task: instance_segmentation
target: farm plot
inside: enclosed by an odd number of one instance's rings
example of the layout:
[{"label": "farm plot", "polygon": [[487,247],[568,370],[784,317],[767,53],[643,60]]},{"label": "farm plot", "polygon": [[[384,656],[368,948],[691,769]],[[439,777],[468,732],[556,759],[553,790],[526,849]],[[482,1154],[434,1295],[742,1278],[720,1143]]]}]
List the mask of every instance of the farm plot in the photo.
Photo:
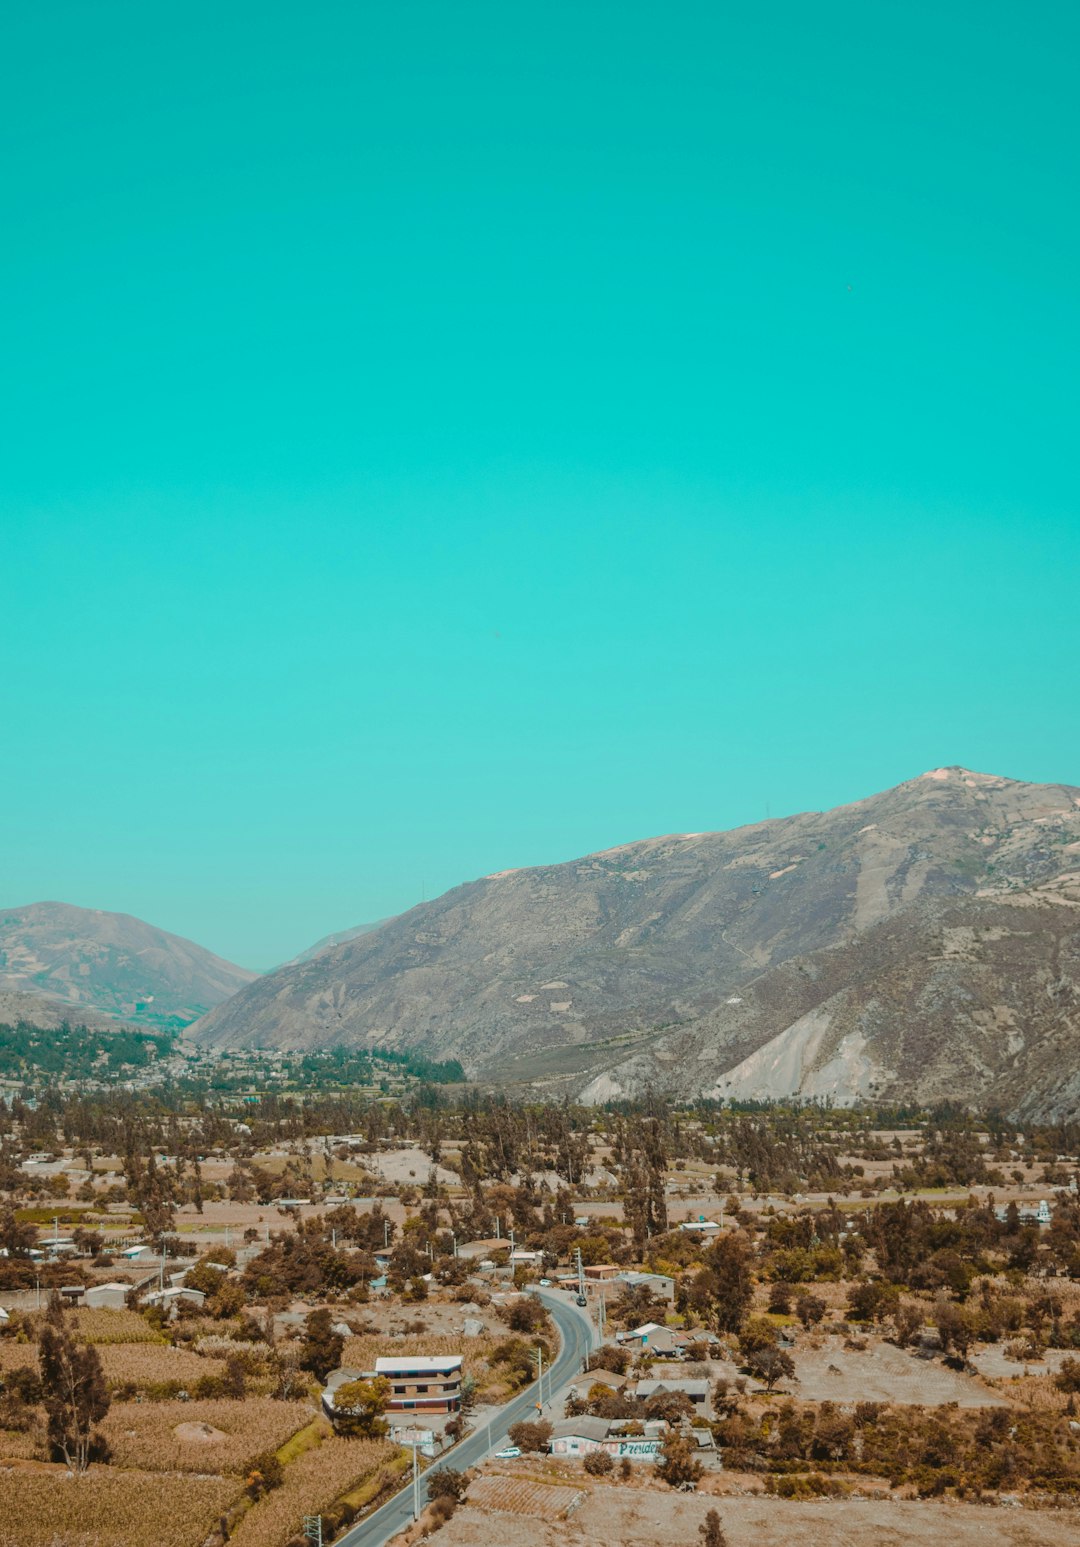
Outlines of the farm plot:
[{"label": "farm plot", "polygon": [[143,1389],[177,1381],[185,1386],[193,1385],[201,1376],[222,1375],[226,1366],[223,1360],[202,1357],[192,1352],[166,1345],[126,1344],[106,1344],[98,1348],[106,1381],[113,1388],[130,1384]]},{"label": "farm plot", "polygon": [[286,1465],[283,1484],[261,1500],[241,1518],[230,1534],[230,1547],[284,1547],[296,1537],[298,1523],[304,1515],[324,1512],[336,1500],[390,1463],[399,1448],[386,1441],[370,1441],[330,1438]]},{"label": "farm plot", "polygon": [[468,1504],[490,1512],[527,1516],[548,1520],[561,1519],[586,1496],[584,1490],[544,1482],[531,1478],[520,1478],[503,1475],[480,1477],[468,1490]]},{"label": "farm plot", "polygon": [[101,1427],[112,1448],[112,1464],[122,1468],[137,1468],[153,1472],[232,1473],[245,1475],[253,1458],[262,1452],[276,1450],[312,1417],[305,1405],[248,1397],[242,1401],[216,1400],[125,1403],[114,1405]]},{"label": "farm plot", "polygon": [[191,1547],[205,1539],[218,1516],[238,1494],[237,1479],[201,1478],[114,1471],[106,1467],[95,1467],[78,1480],[59,1470],[0,1472],[0,1547],[119,1547]]}]

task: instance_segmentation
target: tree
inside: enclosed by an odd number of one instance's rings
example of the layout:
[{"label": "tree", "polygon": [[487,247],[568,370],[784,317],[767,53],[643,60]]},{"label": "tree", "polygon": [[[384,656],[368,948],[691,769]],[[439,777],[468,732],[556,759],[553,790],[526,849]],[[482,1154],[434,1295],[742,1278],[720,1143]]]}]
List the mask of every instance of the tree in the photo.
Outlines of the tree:
[{"label": "tree", "polygon": [[305,1339],[302,1346],[300,1362],[301,1367],[312,1372],[321,1383],[325,1383],[328,1374],[339,1366],[344,1347],[344,1338],[332,1330],[332,1319],[329,1310],[321,1309],[308,1314],[305,1323]]},{"label": "tree", "polygon": [[752,1247],[746,1235],[740,1232],[733,1232],[719,1238],[706,1254],[704,1273],[711,1303],[711,1316],[717,1332],[738,1332],[745,1319],[753,1297],[753,1280],[751,1271]]},{"label": "tree", "polygon": [[1071,1394],[1080,1392],[1080,1361],[1072,1357],[1065,1357],[1055,1378],[1055,1384],[1060,1391]]},{"label": "tree", "polygon": [[685,1488],[694,1486],[703,1473],[703,1468],[689,1439],[675,1431],[669,1431],[664,1440],[661,1452],[656,1464],[657,1473],[671,1488]]},{"label": "tree", "polygon": [[745,1366],[748,1372],[763,1383],[770,1394],[777,1381],[783,1378],[792,1378],[795,1374],[795,1366],[792,1358],[784,1349],[774,1346],[769,1348],[752,1351],[745,1359]]},{"label": "tree", "polygon": [[252,1498],[257,1499],[272,1489],[280,1486],[284,1478],[284,1465],[273,1451],[259,1453],[253,1460],[245,1485],[247,1491]]},{"label": "tree", "polygon": [[586,1455],[583,1463],[585,1471],[591,1476],[604,1476],[610,1474],[614,1468],[614,1460],[608,1452],[603,1450],[597,1450]]},{"label": "tree", "polygon": [[511,1444],[518,1447],[523,1451],[538,1452],[546,1450],[553,1431],[551,1423],[545,1420],[523,1420],[509,1427],[508,1434]]},{"label": "tree", "polygon": [[699,1526],[698,1530],[702,1540],[702,1547],[728,1547],[727,1538],[723,1530],[718,1512],[714,1509],[710,1509],[707,1514],[704,1523]]},{"label": "tree", "polygon": [[385,1434],[387,1427],[381,1418],[390,1395],[390,1384],[383,1376],[372,1379],[360,1379],[342,1384],[334,1393],[334,1426],[339,1435],[373,1437]]},{"label": "tree", "polygon": [[745,1368],[756,1378],[762,1381],[770,1393],[779,1378],[793,1376],[796,1370],[791,1356],[777,1346],[775,1326],[762,1317],[755,1317],[748,1322],[739,1340]]},{"label": "tree", "polygon": [[443,1467],[434,1472],[429,1478],[427,1486],[428,1498],[433,1501],[442,1497],[451,1498],[456,1502],[460,1501],[468,1486],[464,1473],[453,1468]]},{"label": "tree", "polygon": [[804,1327],[808,1328],[822,1321],[827,1311],[827,1303],[821,1298],[809,1293],[799,1295],[795,1305],[796,1313]]},{"label": "tree", "polygon": [[39,1368],[50,1451],[56,1459],[62,1457],[70,1469],[77,1473],[85,1472],[94,1454],[104,1452],[104,1442],[93,1428],[109,1411],[110,1402],[97,1350],[89,1344],[78,1345],[69,1332],[59,1297],[54,1294],[50,1300],[39,1344]]}]

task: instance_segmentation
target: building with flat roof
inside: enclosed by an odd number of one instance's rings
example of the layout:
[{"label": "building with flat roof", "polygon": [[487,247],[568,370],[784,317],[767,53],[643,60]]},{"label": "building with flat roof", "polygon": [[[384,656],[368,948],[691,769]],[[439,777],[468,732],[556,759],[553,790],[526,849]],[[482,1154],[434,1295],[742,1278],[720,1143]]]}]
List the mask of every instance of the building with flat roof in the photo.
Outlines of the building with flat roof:
[{"label": "building with flat roof", "polygon": [[387,1379],[391,1388],[387,1409],[392,1412],[405,1411],[454,1412],[460,1407],[463,1356],[423,1356],[403,1354],[376,1359],[374,1375]]}]

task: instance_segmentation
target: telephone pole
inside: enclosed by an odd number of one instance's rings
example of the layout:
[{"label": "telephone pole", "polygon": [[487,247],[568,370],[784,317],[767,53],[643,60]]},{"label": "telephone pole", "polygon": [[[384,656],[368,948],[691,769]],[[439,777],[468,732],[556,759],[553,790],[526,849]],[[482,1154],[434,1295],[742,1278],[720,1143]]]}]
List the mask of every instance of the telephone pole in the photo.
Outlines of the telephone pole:
[{"label": "telephone pole", "polygon": [[303,1517],[303,1535],[316,1547],[323,1547],[322,1524],[321,1515]]}]

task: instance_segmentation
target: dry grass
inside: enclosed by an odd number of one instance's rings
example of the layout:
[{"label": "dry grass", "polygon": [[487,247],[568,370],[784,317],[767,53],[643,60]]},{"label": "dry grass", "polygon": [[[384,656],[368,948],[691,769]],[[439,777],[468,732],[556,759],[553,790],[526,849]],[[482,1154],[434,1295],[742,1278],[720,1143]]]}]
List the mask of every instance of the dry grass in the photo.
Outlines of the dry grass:
[{"label": "dry grass", "polygon": [[[246,1473],[253,1457],[266,1450],[277,1450],[290,1436],[311,1420],[311,1411],[304,1405],[249,1397],[242,1401],[217,1400],[128,1403],[114,1405],[101,1427],[112,1448],[112,1465],[155,1472]],[[220,1434],[209,1440],[179,1438],[175,1432],[178,1425],[208,1425]]]},{"label": "dry grass", "polygon": [[0,1339],[0,1375],[22,1366],[28,1366],[36,1371],[38,1366],[38,1351],[36,1343],[28,1342],[21,1342],[9,1337]]},{"label": "dry grass", "polygon": [[230,1536],[231,1547],[282,1547],[295,1536],[302,1516],[326,1510],[335,1500],[391,1461],[397,1453],[397,1447],[386,1441],[371,1441],[330,1438],[286,1467],[284,1484],[261,1500],[243,1516]]},{"label": "dry grass", "polygon": [[1064,1413],[1068,1400],[1067,1394],[1056,1387],[1052,1374],[1023,1375],[1002,1380],[998,1379],[989,1381],[1007,1400],[1022,1403],[1034,1412]]},{"label": "dry grass", "polygon": [[54,1470],[0,1473],[0,1547],[197,1547],[238,1492],[237,1479],[174,1477],[117,1471],[97,1466],[79,1480]]},{"label": "dry grass", "polygon": [[36,1428],[28,1431],[8,1430],[0,1430],[0,1461],[14,1459],[36,1459],[44,1455],[41,1437]]}]

